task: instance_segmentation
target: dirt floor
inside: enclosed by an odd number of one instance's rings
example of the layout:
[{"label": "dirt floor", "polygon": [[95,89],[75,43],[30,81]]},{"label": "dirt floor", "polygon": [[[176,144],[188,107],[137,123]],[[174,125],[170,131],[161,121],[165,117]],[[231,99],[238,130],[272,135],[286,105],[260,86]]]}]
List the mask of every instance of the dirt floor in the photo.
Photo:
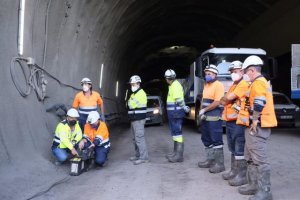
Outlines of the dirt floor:
[{"label": "dirt floor", "polygon": [[[99,170],[93,169],[76,177],[69,176],[69,165],[54,167],[50,161],[44,165],[35,167],[45,169],[36,174],[34,171],[21,177],[18,177],[22,171],[17,171],[13,182],[8,180],[12,177],[7,178],[2,172],[1,175],[10,185],[6,185],[1,184],[1,191],[0,195],[1,199],[82,199],[173,199],[186,199],[191,200],[195,199],[211,200],[215,199],[230,200],[239,200],[248,199],[249,197],[238,194],[236,187],[229,186],[226,181],[222,180],[221,174],[210,174],[207,169],[201,169],[197,167],[197,163],[200,159],[204,159],[204,148],[200,139],[201,135],[194,132],[192,125],[188,124],[184,126],[185,145],[184,162],[174,164],[167,162],[164,156],[171,148],[171,139],[167,125],[161,126],[150,126],[146,128],[146,136],[151,162],[135,166],[127,159],[133,155],[133,148],[130,129],[126,127],[115,129],[112,133],[112,147],[107,165],[103,168]],[[300,133],[299,129],[280,128],[273,130],[269,145],[270,160],[272,165],[272,187],[274,200],[298,200],[300,195],[299,187],[300,179],[300,173],[298,169],[300,168]],[[226,166],[229,167],[229,153],[225,144],[225,158]],[[39,164],[44,162],[37,161]]]}]

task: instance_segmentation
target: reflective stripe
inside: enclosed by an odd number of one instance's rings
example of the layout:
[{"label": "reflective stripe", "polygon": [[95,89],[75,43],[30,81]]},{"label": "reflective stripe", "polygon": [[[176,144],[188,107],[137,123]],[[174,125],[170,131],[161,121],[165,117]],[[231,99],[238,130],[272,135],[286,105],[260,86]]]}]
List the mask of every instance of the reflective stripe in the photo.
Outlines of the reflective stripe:
[{"label": "reflective stripe", "polygon": [[109,142],[109,139],[105,139],[107,140],[104,140],[100,143],[103,144],[107,142]]},{"label": "reflective stripe", "polygon": [[100,143],[104,142],[102,141],[103,139],[104,138],[100,135],[96,135],[95,140],[97,138],[101,140],[102,142]]},{"label": "reflective stripe", "polygon": [[80,106],[79,109],[80,110],[92,110],[97,109],[97,106],[88,106],[84,107]]},{"label": "reflective stripe", "polygon": [[128,111],[128,114],[134,114],[147,113],[147,110],[136,110],[132,111]]},{"label": "reflective stripe", "polygon": [[202,106],[207,106],[211,104],[211,103],[206,102],[202,102]]},{"label": "reflective stripe", "polygon": [[236,160],[242,160],[246,158],[243,156],[234,156]]},{"label": "reflective stripe", "polygon": [[231,119],[236,119],[238,115],[237,113],[233,114],[228,114],[227,113],[226,118]]},{"label": "reflective stripe", "polygon": [[103,147],[106,148],[110,147],[110,144],[106,145]]},{"label": "reflective stripe", "polygon": [[179,110],[184,108],[182,107],[176,106],[178,107],[167,107],[167,110]]},{"label": "reflective stripe", "polygon": [[91,111],[79,111],[81,110],[77,111],[80,113],[78,114],[84,114],[88,115]]},{"label": "reflective stripe", "polygon": [[217,146],[213,146],[213,149],[223,148],[223,145],[219,145]]},{"label": "reflective stripe", "polygon": [[219,116],[206,116],[206,121],[217,121],[221,119]]},{"label": "reflective stripe", "polygon": [[55,142],[56,142],[60,144],[62,142],[60,140],[55,138],[55,139],[52,140]]}]

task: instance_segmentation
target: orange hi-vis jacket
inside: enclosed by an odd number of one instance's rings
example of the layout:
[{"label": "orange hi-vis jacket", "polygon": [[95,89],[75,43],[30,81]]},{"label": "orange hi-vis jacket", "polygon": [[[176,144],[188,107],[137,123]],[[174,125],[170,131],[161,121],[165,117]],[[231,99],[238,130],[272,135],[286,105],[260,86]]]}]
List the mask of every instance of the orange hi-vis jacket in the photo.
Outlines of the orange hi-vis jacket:
[{"label": "orange hi-vis jacket", "polygon": [[[224,95],[224,87],[222,83],[219,81],[217,80],[211,83],[206,83],[204,86],[203,95],[202,99],[201,108],[205,108],[215,101],[220,101],[220,100]],[[220,105],[219,106],[212,110],[206,112],[205,114],[206,116],[215,117],[221,117],[223,109],[223,107],[224,106]]]},{"label": "orange hi-vis jacket", "polygon": [[79,114],[83,114],[87,115],[92,111],[97,111],[97,106],[99,106],[100,107],[103,103],[103,101],[99,93],[93,90],[90,96],[85,96],[83,91],[77,93],[74,99],[72,107],[76,109],[78,109]]},{"label": "orange hi-vis jacket", "polygon": [[101,121],[99,126],[97,130],[91,127],[91,125],[87,123],[84,128],[84,133],[83,138],[87,139],[88,140],[93,143],[95,140],[99,140],[100,141],[98,146],[103,146],[106,148],[110,147],[109,134],[109,132],[106,124],[104,123],[106,122]]},{"label": "orange hi-vis jacket", "polygon": [[249,83],[242,79],[241,80],[235,83],[234,82],[230,88],[229,87],[228,93],[233,93],[238,97],[228,104],[224,106],[223,117],[222,115],[223,120],[228,121],[236,121],[238,116],[238,113],[240,109],[241,103],[241,99],[245,97],[247,91],[249,86]]},{"label": "orange hi-vis jacket", "polygon": [[274,108],[273,98],[272,91],[270,85],[267,81],[263,76],[259,76],[254,80],[250,86],[248,92],[247,90],[245,101],[242,102],[241,109],[238,116],[237,123],[238,124],[249,126],[250,124],[250,120],[252,117],[250,113],[248,112],[253,112],[254,109],[256,111],[255,107],[260,107],[262,106],[263,108],[261,112],[260,119],[259,119],[261,127],[265,128],[272,127],[276,127],[277,125],[277,121]]}]

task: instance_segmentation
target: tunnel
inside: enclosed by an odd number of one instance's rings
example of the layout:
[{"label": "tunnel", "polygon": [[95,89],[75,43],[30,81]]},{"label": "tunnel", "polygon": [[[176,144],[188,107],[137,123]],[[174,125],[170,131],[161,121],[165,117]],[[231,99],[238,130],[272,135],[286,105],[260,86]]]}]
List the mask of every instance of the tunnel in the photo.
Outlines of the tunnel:
[{"label": "tunnel", "polygon": [[[53,178],[60,175],[52,165],[53,159],[50,150],[55,126],[61,119],[51,107],[61,103],[70,109],[75,93],[81,90],[80,82],[83,77],[89,77],[92,81],[94,90],[99,91],[104,101],[105,115],[109,124],[118,126],[120,122],[126,121],[126,112],[124,99],[130,76],[135,74],[140,76],[146,91],[159,93],[165,97],[167,88],[164,78],[164,71],[170,68],[176,71],[177,77],[184,78],[189,74],[189,66],[202,52],[211,47],[238,47],[263,48],[269,56],[277,58],[279,75],[274,83],[274,88],[289,94],[291,44],[300,43],[300,2],[296,0],[256,0],[252,1],[240,0],[219,1],[215,0],[153,0],[149,1],[141,0],[25,0],[21,10],[22,0],[0,0],[0,25],[1,97],[0,156],[1,184],[13,185],[17,181],[21,190],[28,191],[32,185],[42,184],[41,174],[56,174]],[[16,194],[4,195],[7,190],[0,194],[1,199],[21,197]],[[20,36],[21,11],[24,11],[24,29]],[[28,66],[28,57],[32,58],[35,67]],[[19,37],[24,38],[21,46]]]}]

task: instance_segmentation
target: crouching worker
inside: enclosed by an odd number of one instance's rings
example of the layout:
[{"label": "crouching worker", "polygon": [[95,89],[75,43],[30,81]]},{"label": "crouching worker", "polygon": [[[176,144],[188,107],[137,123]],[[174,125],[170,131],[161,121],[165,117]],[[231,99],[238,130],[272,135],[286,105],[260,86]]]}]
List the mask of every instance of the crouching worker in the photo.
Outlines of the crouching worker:
[{"label": "crouching worker", "polygon": [[58,124],[56,128],[54,137],[53,141],[52,150],[53,155],[55,156],[57,160],[55,164],[57,164],[57,165],[62,163],[72,156],[78,156],[78,154],[77,150],[79,146],[79,142],[81,141],[82,137],[82,132],[80,127],[78,123],[79,114],[76,109],[72,108],[68,110],[67,114],[67,118]]},{"label": "crouching worker", "polygon": [[110,148],[109,134],[108,129],[105,123],[106,122],[101,121],[99,113],[96,111],[94,111],[90,112],[87,118],[87,122],[84,127],[84,135],[82,140],[78,146],[84,150],[93,151],[94,149],[95,157],[95,164],[100,167],[102,167],[106,161]]}]

